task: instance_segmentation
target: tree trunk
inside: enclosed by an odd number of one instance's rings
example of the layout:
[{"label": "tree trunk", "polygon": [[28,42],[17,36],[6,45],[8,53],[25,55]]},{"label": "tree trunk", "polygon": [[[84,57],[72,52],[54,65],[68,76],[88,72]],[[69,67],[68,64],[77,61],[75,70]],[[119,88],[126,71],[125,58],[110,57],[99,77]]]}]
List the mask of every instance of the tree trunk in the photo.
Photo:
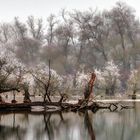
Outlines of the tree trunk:
[{"label": "tree trunk", "polygon": [[91,74],[91,76],[90,80],[85,88],[84,95],[85,100],[87,100],[88,101],[93,90],[93,88],[96,76],[94,72]]},{"label": "tree trunk", "polygon": [[29,89],[29,85],[25,84],[24,85],[23,89],[24,91],[24,103],[26,103],[31,102],[30,98]]},{"label": "tree trunk", "polygon": [[50,63],[50,59],[49,61],[49,77],[47,85],[45,83],[45,89],[44,102],[46,101],[46,96],[48,98],[49,102],[51,102],[49,89],[51,80],[51,76]]}]

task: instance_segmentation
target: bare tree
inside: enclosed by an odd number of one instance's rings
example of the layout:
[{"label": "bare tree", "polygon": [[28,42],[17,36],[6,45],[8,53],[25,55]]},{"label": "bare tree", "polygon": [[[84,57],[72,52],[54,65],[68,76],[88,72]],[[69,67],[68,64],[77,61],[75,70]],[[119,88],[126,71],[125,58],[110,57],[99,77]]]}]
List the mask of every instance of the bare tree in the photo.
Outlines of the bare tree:
[{"label": "bare tree", "polygon": [[46,38],[49,46],[50,45],[53,43],[54,43],[55,29],[56,24],[57,26],[58,21],[55,16],[56,15],[51,14],[48,18],[47,20],[48,24],[48,31],[46,35]]},{"label": "bare tree", "polygon": [[12,26],[11,25],[7,23],[3,23],[2,25],[1,23],[0,30],[0,42],[3,44],[7,43],[10,39],[11,41],[12,36],[11,31],[12,33]]},{"label": "bare tree", "polygon": [[[122,57],[123,63],[124,70],[125,69],[130,67],[128,53],[127,37],[128,37],[132,45],[133,50],[136,49],[136,45],[135,44],[137,33],[136,33],[138,29],[138,22],[135,18],[132,8],[128,6],[124,3],[120,2],[117,2],[115,7],[109,12],[109,16],[111,20],[112,28],[120,37],[121,44],[123,55]],[[131,54],[133,61],[134,67],[136,67],[136,56],[134,53],[132,56]]]},{"label": "bare tree", "polygon": [[[16,18],[15,19],[15,26],[17,37],[18,38],[16,42],[15,40],[15,43],[17,47],[16,51],[17,57],[21,59],[24,63],[32,65],[30,64],[33,64],[33,60],[35,62],[36,59],[37,61],[37,56],[39,48],[39,47],[41,44],[41,42],[35,38],[36,39],[32,38],[31,38],[28,36],[27,29],[26,25],[22,23]],[[38,36],[37,34],[34,36],[38,37],[37,36],[39,37],[40,35]],[[40,30],[39,28],[38,30]]]},{"label": "bare tree", "polygon": [[[82,57],[80,56],[84,56],[86,55],[89,57],[84,57],[84,58],[88,58],[90,59],[84,61],[86,61],[87,64],[91,58],[94,58],[95,60],[95,56],[94,52],[98,53],[99,54],[101,53],[103,57],[102,61],[103,60],[106,61],[108,60],[108,56],[106,51],[107,46],[106,43],[108,39],[109,32],[109,28],[107,23],[104,19],[103,15],[98,14],[96,10],[94,11],[91,10],[83,12],[75,11],[75,13],[71,15],[76,25],[78,25],[78,29],[79,33],[78,37],[79,37],[80,48],[79,51],[78,60],[79,62]],[[93,64],[92,65],[93,67]]]},{"label": "bare tree", "polygon": [[18,38],[24,40],[27,34],[27,28],[25,24],[19,21],[19,20],[16,16],[15,20],[15,24],[14,27],[15,25],[15,30],[17,34]]},{"label": "bare tree", "polygon": [[46,81],[42,80],[41,78],[36,76],[36,75],[32,73],[32,74],[35,79],[36,83],[39,87],[39,88],[44,89],[42,90],[46,92],[44,93],[43,94],[43,98],[44,102],[48,101],[51,102],[50,94],[51,90],[50,88],[51,82],[51,76],[50,63],[50,59],[49,61],[49,67],[48,80]]},{"label": "bare tree", "polygon": [[32,16],[31,16],[29,17],[28,18],[27,22],[29,29],[30,33],[33,38],[38,40],[42,40],[43,38],[43,20],[41,19],[36,19]]}]

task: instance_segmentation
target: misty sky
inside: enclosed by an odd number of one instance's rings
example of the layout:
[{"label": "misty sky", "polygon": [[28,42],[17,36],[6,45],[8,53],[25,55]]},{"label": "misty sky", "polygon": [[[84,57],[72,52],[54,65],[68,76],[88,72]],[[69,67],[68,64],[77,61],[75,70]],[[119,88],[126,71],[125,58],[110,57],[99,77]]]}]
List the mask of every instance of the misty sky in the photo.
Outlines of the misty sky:
[{"label": "misty sky", "polygon": [[[114,6],[117,0],[0,0],[0,22],[8,21],[12,21],[15,16],[20,17],[21,20],[26,20],[27,16],[33,15],[33,16],[37,17],[41,17],[44,19],[46,19],[48,15],[52,14],[50,13],[58,14],[59,12],[62,8],[66,8],[68,10],[76,9],[79,10],[85,10],[89,8],[93,8],[93,9],[97,8],[100,10],[106,9],[110,9],[113,5]],[[140,1],[138,0],[120,0],[125,2],[136,10],[136,13],[139,18],[140,18],[140,10],[139,5],[140,7]]]}]

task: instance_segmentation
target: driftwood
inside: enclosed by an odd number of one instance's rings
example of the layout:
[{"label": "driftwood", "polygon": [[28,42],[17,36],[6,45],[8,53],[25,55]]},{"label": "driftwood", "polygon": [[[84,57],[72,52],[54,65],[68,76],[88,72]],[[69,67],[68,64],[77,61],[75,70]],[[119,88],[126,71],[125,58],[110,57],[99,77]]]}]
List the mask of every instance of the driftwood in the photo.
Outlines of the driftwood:
[{"label": "driftwood", "polygon": [[127,106],[117,103],[109,103],[104,105],[103,103],[101,106],[101,104],[94,102],[88,105],[86,103],[85,105],[83,104],[81,105],[77,103],[76,104],[68,103],[52,102],[43,102],[37,101],[39,102],[23,103],[1,103],[0,106],[0,111],[24,111],[29,110],[27,111],[32,111],[32,107],[36,107],[40,106],[43,107],[43,110],[38,111],[41,112],[49,112],[66,111],[74,111],[74,112],[78,111],[91,110],[93,112],[95,112],[99,110],[100,109],[109,109],[111,111],[115,111],[119,108],[120,110],[124,109],[128,109],[133,107],[131,106]]}]

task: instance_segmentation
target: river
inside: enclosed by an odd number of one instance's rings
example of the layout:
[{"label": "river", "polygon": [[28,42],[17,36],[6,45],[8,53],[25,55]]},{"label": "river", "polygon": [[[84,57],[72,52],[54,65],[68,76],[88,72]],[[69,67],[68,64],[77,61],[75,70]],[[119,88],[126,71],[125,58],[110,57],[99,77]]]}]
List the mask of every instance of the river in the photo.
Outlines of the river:
[{"label": "river", "polygon": [[29,113],[25,112],[21,113],[0,113],[0,140],[139,140],[140,138],[140,103],[134,103],[135,108],[132,109],[120,110],[113,112],[108,111],[110,110],[99,110],[98,112],[94,113],[90,111],[82,113],[81,112],[73,113],[74,112],[60,113],[51,114],[47,113],[45,114],[33,113]]}]

